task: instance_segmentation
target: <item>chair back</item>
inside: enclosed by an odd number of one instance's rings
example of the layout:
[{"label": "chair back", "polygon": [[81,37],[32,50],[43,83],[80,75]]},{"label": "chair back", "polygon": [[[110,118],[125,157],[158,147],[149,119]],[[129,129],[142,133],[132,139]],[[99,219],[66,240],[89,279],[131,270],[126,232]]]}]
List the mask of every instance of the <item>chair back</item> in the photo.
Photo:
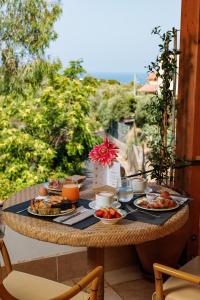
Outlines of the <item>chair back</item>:
[{"label": "chair back", "polygon": [[[72,287],[62,294],[51,300],[66,300],[70,299],[76,295],[89,285],[90,285],[90,300],[97,300],[98,287],[103,273],[103,267],[99,266],[90,272],[76,284]],[[0,239],[0,251],[4,262],[7,275],[13,270],[8,252],[5,244],[3,240],[4,239]],[[4,287],[2,281],[2,277],[1,275],[0,282],[0,299],[11,300],[17,300],[17,299],[8,293]]]}]

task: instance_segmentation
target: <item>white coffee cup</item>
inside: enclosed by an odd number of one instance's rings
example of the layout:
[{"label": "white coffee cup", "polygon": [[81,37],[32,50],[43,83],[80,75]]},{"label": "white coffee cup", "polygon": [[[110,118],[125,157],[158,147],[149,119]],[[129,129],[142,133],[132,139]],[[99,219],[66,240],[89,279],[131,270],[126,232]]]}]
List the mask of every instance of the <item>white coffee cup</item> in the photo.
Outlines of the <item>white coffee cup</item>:
[{"label": "white coffee cup", "polygon": [[96,203],[95,208],[98,209],[106,207],[108,207],[112,206],[112,205],[115,200],[114,195],[113,193],[105,192],[100,192],[96,194],[96,199],[95,197]]},{"label": "white coffee cup", "polygon": [[133,178],[131,179],[132,183],[133,192],[143,193],[147,185],[147,180],[143,179],[144,178],[140,178],[136,177],[138,178]]}]

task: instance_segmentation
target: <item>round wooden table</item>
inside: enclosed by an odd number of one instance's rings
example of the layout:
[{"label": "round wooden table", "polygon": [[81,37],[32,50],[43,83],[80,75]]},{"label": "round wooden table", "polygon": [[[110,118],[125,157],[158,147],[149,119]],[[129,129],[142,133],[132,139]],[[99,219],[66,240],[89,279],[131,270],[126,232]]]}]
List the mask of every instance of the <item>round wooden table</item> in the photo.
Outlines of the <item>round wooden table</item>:
[{"label": "round wooden table", "polygon": [[[98,265],[104,266],[104,247],[116,247],[135,244],[136,245],[155,240],[168,236],[182,228],[189,218],[189,210],[187,204],[168,220],[165,224],[161,226],[144,223],[136,221],[131,221],[124,219],[114,225],[106,225],[99,222],[83,230],[80,230],[39,219],[20,215],[8,212],[4,212],[4,220],[7,225],[14,230],[24,235],[32,238],[57,244],[87,247],[88,259],[88,268],[91,269]],[[5,202],[4,208],[23,202],[35,197],[38,193],[38,190],[41,185],[37,185],[25,189],[16,193]],[[88,187],[85,190],[81,192],[81,197],[87,199],[94,199],[95,192],[101,190],[113,191],[113,188],[106,186],[94,190]],[[104,299],[104,281],[102,277],[99,292],[99,299]]]}]

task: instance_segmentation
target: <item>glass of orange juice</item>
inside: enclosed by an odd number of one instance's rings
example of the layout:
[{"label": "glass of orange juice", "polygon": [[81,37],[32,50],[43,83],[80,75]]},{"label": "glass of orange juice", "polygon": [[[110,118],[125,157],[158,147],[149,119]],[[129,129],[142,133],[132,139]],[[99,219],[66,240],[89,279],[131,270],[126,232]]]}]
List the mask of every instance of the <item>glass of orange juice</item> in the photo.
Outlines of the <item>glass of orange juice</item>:
[{"label": "glass of orange juice", "polygon": [[78,200],[80,197],[78,184],[75,182],[69,182],[71,183],[67,183],[63,185],[62,190],[62,197],[67,200],[68,200],[73,203],[78,201]]}]

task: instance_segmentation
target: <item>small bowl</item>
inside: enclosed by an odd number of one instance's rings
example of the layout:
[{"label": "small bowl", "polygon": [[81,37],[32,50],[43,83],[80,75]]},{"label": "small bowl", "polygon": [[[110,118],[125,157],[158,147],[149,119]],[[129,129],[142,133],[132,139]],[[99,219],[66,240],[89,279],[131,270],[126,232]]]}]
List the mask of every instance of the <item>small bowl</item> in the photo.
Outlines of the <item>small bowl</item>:
[{"label": "small bowl", "polygon": [[114,225],[115,224],[122,219],[126,217],[127,213],[125,210],[117,209],[117,210],[121,215],[121,217],[117,218],[110,219],[104,218],[103,218],[96,216],[96,213],[94,213],[94,216],[100,220],[101,220],[102,223],[110,225]]},{"label": "small bowl", "polygon": [[148,201],[153,201],[158,195],[154,193],[146,193],[146,197]]}]

